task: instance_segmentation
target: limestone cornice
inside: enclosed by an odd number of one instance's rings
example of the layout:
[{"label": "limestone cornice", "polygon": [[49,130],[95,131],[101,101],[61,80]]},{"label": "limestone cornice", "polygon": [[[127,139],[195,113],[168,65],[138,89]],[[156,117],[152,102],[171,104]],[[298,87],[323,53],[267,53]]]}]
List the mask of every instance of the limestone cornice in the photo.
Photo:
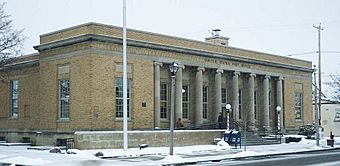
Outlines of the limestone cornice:
[{"label": "limestone cornice", "polygon": [[[290,65],[267,61],[254,59],[243,57],[238,57],[228,54],[212,52],[187,48],[178,47],[176,46],[164,45],[142,41],[132,40],[128,40],[127,43],[128,46],[132,46],[146,48],[159,50],[179,53],[196,55],[204,57],[225,60],[241,62],[246,63],[255,64],[272,67],[282,68],[312,73],[314,69],[298,66]],[[60,47],[66,46],[83,42],[90,41],[107,42],[117,44],[122,44],[122,40],[121,38],[105,36],[101,35],[93,34],[86,34],[70,38],[44,44],[36,46],[33,48],[39,51],[39,52]]]},{"label": "limestone cornice", "polygon": [[22,61],[14,63],[7,64],[2,67],[0,67],[0,71],[4,71],[10,69],[20,69],[24,68],[38,66],[39,64],[39,60],[37,59],[33,59],[35,60]]}]

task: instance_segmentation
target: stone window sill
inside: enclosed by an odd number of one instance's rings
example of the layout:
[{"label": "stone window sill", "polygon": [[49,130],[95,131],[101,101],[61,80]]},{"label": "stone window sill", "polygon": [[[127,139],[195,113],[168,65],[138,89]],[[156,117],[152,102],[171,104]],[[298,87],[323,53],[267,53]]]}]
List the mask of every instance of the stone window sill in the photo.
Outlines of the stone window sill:
[{"label": "stone window sill", "polygon": [[60,123],[66,122],[70,122],[70,119],[68,118],[61,118],[63,119],[58,119],[57,123],[58,122],[62,122]]}]

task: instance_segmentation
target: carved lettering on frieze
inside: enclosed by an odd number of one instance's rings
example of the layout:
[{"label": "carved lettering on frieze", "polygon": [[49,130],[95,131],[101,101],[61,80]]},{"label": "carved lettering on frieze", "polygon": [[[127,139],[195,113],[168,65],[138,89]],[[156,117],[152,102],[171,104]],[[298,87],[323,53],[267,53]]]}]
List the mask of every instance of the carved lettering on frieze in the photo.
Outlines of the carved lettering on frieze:
[{"label": "carved lettering on frieze", "polygon": [[204,59],[204,61],[208,63],[212,63],[222,65],[233,66],[247,68],[251,68],[251,65],[250,64],[246,64],[237,62],[233,62],[220,60],[214,59]]}]

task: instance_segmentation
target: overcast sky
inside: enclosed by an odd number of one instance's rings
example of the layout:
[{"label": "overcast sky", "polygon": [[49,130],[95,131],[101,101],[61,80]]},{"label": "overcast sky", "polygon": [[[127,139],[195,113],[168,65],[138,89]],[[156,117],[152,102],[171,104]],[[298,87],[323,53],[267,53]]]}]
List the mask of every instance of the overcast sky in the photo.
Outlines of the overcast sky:
[{"label": "overcast sky", "polygon": [[[127,0],[127,27],[147,31],[187,38],[203,41],[207,37],[211,35],[209,29],[220,28],[222,36],[230,37],[230,46],[287,56],[286,55],[317,51],[317,30],[312,26],[321,23],[324,29],[321,34],[322,51],[332,51],[322,54],[322,72],[326,78],[329,74],[340,74],[340,1],[335,0],[216,0]],[[39,35],[76,25],[91,22],[95,22],[113,25],[122,26],[122,0],[0,0],[0,2],[7,2],[5,9],[7,13],[11,15],[16,28],[24,29],[24,35],[28,37],[25,43],[24,54],[35,52],[32,46],[39,45]],[[301,55],[296,55],[291,57],[312,61],[317,65],[317,53],[312,53]]]}]

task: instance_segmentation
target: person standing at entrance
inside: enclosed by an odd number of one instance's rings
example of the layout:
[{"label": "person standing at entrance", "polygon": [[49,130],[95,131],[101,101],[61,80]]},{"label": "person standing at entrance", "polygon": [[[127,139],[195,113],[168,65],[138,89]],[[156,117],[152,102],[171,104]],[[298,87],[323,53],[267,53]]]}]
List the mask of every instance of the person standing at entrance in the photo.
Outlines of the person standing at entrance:
[{"label": "person standing at entrance", "polygon": [[178,118],[177,123],[176,121],[177,127],[178,128],[183,128],[184,126],[184,125],[181,118]]}]

